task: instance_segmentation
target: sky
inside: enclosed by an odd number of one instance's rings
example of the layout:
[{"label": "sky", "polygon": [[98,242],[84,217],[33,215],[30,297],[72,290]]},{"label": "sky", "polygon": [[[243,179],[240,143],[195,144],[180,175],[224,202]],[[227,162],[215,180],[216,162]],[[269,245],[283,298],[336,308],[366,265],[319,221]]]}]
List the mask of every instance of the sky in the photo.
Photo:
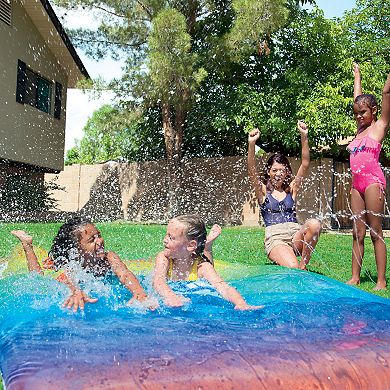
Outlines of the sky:
[{"label": "sky", "polygon": [[[75,140],[82,138],[83,132],[82,130],[91,114],[104,104],[110,103],[112,96],[108,93],[96,100],[91,99],[86,93],[76,89],[68,89],[65,141],[65,152],[75,145]],[[93,78],[100,76],[108,80],[115,77],[119,77],[122,73],[121,68],[123,64],[109,59],[97,62],[87,58],[81,50],[77,49],[79,55],[90,76]],[[351,10],[355,5],[355,0],[316,0],[316,4],[324,11],[325,18],[342,17],[345,10]],[[67,12],[68,15],[63,23],[68,27],[80,27],[78,20],[85,22],[85,18],[78,13],[71,14]],[[56,14],[61,18],[61,11]]]}]

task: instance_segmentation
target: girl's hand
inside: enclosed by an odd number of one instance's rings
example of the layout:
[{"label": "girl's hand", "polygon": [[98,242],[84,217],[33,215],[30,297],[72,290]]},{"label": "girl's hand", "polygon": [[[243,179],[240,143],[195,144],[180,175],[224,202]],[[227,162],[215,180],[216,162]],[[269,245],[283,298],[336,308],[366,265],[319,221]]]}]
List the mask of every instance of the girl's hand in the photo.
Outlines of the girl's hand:
[{"label": "girl's hand", "polygon": [[168,306],[173,307],[180,307],[185,306],[183,305],[191,300],[180,295],[174,295],[176,296],[171,296],[164,299],[164,303]]},{"label": "girl's hand", "polygon": [[77,312],[79,308],[80,310],[84,310],[85,303],[94,303],[98,301],[98,299],[94,298],[90,298],[87,294],[80,290],[75,290],[66,300],[63,305],[63,307],[67,307],[68,309],[72,309],[73,307],[73,312]]},{"label": "girl's hand", "polygon": [[354,75],[357,76],[355,75],[360,75],[360,68],[358,64],[359,63],[353,62],[353,68],[352,70]]},{"label": "girl's hand", "polygon": [[152,311],[156,310],[159,306],[157,299],[152,298],[148,297],[145,299],[140,300],[134,297],[133,297],[129,300],[128,305],[136,304],[134,303],[139,302],[143,305],[142,306]]},{"label": "girl's hand", "polygon": [[248,143],[254,143],[258,140],[260,136],[260,132],[259,129],[256,128],[248,133]]},{"label": "girl's hand", "polygon": [[297,125],[298,129],[301,134],[302,135],[303,135],[307,136],[308,134],[308,127],[303,121],[299,120],[298,119]]},{"label": "girl's hand", "polygon": [[240,311],[249,310],[255,310],[262,309],[265,307],[263,306],[254,306],[246,304],[240,304],[242,305],[237,305],[233,308],[236,310],[242,310]]}]

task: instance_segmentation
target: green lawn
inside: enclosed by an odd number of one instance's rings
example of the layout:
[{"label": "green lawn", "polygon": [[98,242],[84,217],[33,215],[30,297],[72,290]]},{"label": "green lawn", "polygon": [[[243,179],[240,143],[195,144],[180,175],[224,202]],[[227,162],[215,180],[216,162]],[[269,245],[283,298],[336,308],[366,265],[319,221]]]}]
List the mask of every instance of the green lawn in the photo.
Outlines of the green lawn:
[{"label": "green lawn", "polygon": [[[145,225],[114,222],[116,223],[101,223],[97,224],[105,240],[106,248],[115,251],[124,259],[145,259],[152,258],[162,247],[161,242],[165,233],[165,226],[157,225]],[[214,257],[225,261],[259,265],[270,264],[263,250],[263,244],[264,230],[260,228],[224,227],[221,235],[214,244]],[[324,232],[321,236],[319,243],[309,265],[309,270],[344,282],[350,278],[351,270],[351,245],[352,239],[350,235],[332,232]],[[10,254],[17,244],[17,240],[8,233],[13,229],[23,229],[34,236],[34,244],[48,250],[60,224],[50,223],[33,224],[29,223],[10,224],[2,223],[0,227],[0,258],[5,258]],[[372,293],[376,280],[376,269],[371,240],[366,238],[365,255],[360,288]],[[390,290],[376,293],[381,296],[390,298]],[[390,239],[386,239],[386,243],[390,243]]]}]

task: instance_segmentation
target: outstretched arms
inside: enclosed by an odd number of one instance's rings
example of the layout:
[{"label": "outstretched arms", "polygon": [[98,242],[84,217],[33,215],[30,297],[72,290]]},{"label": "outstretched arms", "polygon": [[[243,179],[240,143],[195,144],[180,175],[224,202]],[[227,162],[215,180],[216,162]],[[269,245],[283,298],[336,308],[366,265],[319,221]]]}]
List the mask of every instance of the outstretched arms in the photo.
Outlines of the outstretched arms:
[{"label": "outstretched arms", "polygon": [[248,161],[247,159],[248,167],[248,173],[250,182],[255,192],[257,198],[260,204],[263,203],[263,199],[265,194],[264,186],[261,182],[256,168],[255,147],[256,141],[260,138],[260,133],[259,129],[253,129],[248,135]]},{"label": "outstretched arms", "polygon": [[147,295],[136,277],[127,267],[116,253],[112,252],[107,252],[107,259],[110,264],[112,270],[117,276],[121,283],[133,294],[133,298],[141,302],[147,300]]},{"label": "outstretched arms", "polygon": [[203,277],[213,286],[224,299],[232,303],[235,309],[240,310],[253,310],[262,308],[264,306],[252,306],[248,304],[237,290],[233,287],[227,284],[214,269],[213,265],[207,262],[205,262],[199,265],[198,272],[199,277]]}]

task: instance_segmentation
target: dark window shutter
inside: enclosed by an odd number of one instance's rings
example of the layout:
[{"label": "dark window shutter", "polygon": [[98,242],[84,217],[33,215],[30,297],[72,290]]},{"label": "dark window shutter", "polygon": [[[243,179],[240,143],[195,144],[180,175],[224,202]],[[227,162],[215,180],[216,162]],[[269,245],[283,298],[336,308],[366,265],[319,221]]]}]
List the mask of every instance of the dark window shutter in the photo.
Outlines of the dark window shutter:
[{"label": "dark window shutter", "polygon": [[17,80],[16,93],[16,101],[22,104],[25,102],[26,86],[26,63],[20,60],[18,60]]},{"label": "dark window shutter", "polygon": [[55,99],[54,112],[54,116],[56,119],[60,119],[61,115],[61,111],[62,95],[62,84],[57,82],[55,82]]}]

